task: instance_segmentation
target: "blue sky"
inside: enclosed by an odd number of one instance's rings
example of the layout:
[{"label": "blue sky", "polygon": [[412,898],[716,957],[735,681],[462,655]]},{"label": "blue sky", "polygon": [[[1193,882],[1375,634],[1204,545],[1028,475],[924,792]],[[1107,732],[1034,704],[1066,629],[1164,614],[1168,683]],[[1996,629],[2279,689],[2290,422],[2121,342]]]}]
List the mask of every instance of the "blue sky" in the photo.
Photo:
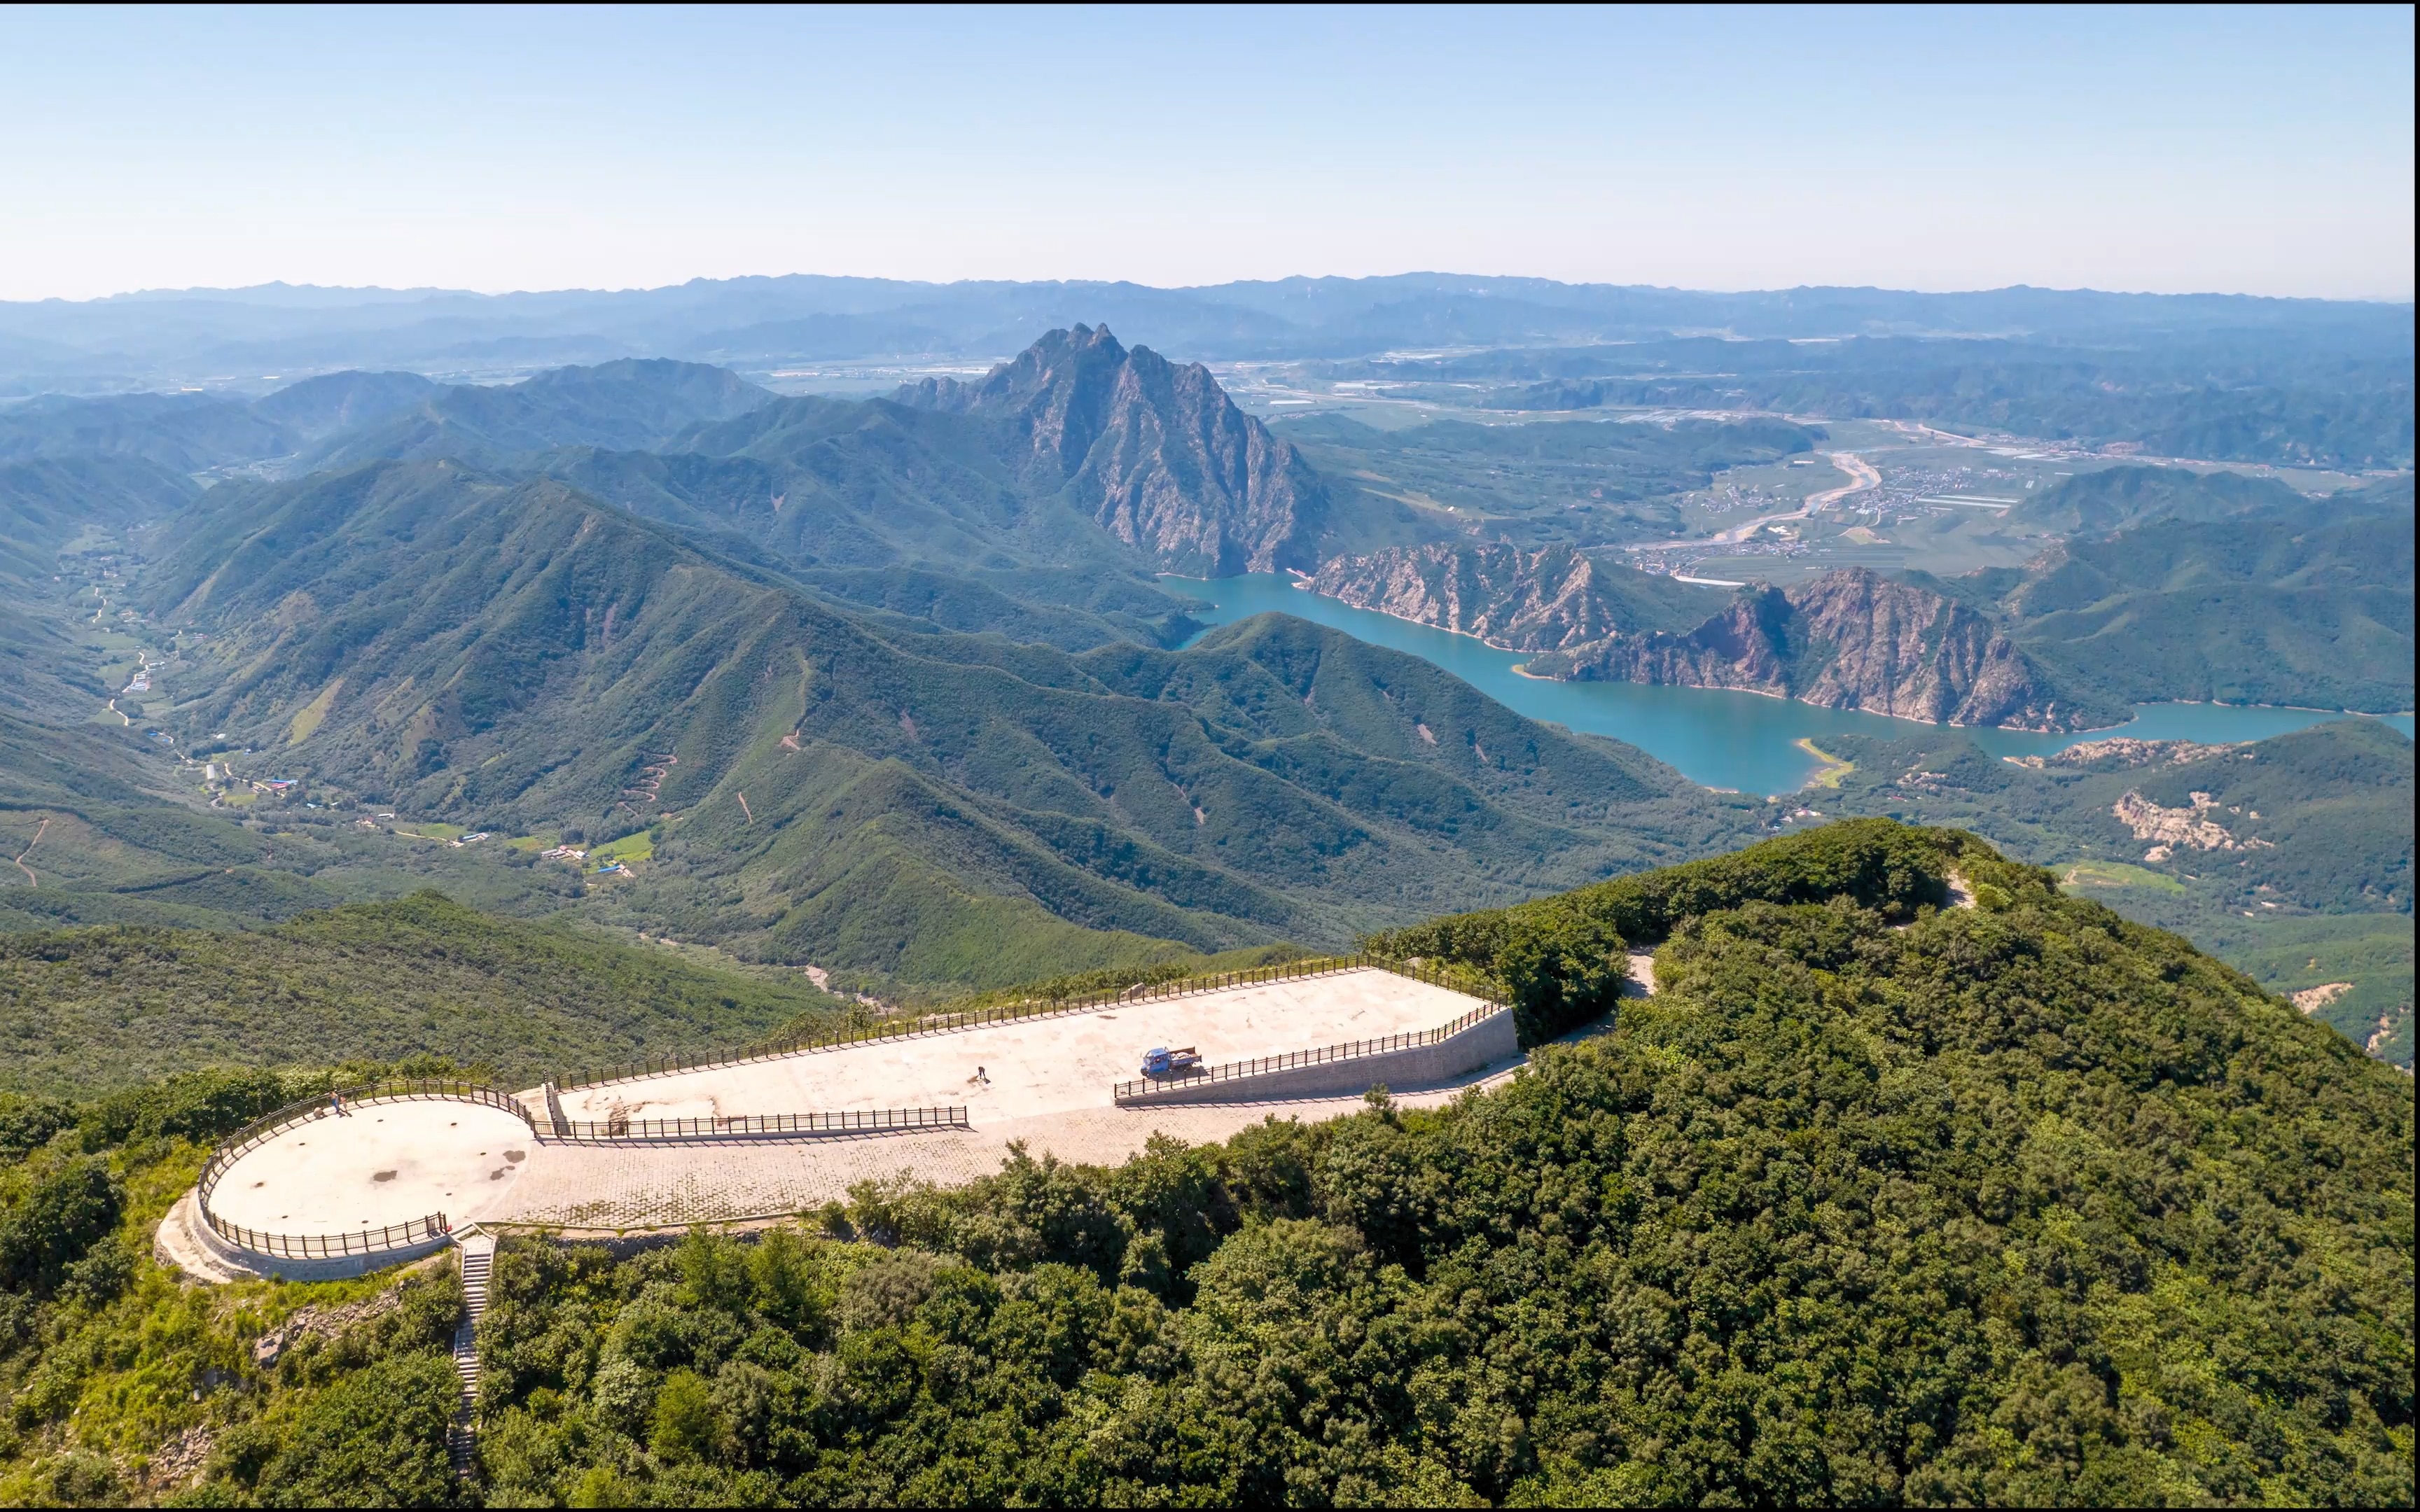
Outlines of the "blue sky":
[{"label": "blue sky", "polygon": [[804,271],[924,278],[1126,278],[1157,285],[1433,270],[1731,289],[1836,282],[1945,290],[2010,285],[2411,299],[2413,285],[2413,12],[2367,9],[1809,10],[0,10],[0,299],[85,298],[131,288],[287,282],[504,288],[647,286],[704,276]]}]

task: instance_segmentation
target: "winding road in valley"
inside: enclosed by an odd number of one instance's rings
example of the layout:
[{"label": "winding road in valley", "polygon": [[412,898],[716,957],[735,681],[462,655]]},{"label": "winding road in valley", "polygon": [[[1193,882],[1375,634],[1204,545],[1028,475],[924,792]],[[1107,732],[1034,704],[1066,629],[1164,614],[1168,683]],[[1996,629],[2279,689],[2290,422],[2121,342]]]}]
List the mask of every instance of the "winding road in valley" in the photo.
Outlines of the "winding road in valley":
[{"label": "winding road in valley", "polygon": [[1844,486],[1809,496],[1796,510],[1761,517],[1715,533],[1710,541],[1715,544],[1731,544],[1745,541],[1769,522],[1803,518],[1834,505],[1846,497],[1880,486],[1881,480],[1878,471],[1853,453],[1843,452],[1827,454],[1832,464],[1853,481]]},{"label": "winding road in valley", "polygon": [[39,843],[51,821],[50,817],[43,817],[40,821],[35,835],[24,849],[14,859],[15,866],[25,873],[30,887],[39,887],[39,880],[35,871],[25,864],[25,859]]}]

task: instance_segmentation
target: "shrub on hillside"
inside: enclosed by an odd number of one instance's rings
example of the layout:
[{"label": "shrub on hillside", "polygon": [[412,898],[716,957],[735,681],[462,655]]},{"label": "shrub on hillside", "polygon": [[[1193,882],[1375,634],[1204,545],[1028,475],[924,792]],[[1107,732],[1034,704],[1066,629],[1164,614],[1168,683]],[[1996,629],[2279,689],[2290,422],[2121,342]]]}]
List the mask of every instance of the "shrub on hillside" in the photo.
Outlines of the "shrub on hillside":
[{"label": "shrub on hillside", "polygon": [[1461,914],[1369,936],[1364,947],[1377,953],[1463,962],[1502,975],[1501,956],[1519,921],[1548,911],[1576,913],[1625,941],[1659,941],[1688,918],[1753,902],[1782,903],[1814,903],[1843,895],[1899,922],[1913,917],[1919,905],[1947,902],[1946,874],[1952,861],[1970,850],[1988,856],[1988,847],[1962,832],[1915,828],[1885,819],[1858,819],[1762,842],[1734,854],[1622,877],[1514,907]]},{"label": "shrub on hillside", "polygon": [[1622,937],[1601,917],[1551,899],[1547,904],[1513,911],[1495,964],[1510,991],[1521,1044],[1532,1046],[1549,1041],[1569,1029],[1613,1011],[1628,973]]}]

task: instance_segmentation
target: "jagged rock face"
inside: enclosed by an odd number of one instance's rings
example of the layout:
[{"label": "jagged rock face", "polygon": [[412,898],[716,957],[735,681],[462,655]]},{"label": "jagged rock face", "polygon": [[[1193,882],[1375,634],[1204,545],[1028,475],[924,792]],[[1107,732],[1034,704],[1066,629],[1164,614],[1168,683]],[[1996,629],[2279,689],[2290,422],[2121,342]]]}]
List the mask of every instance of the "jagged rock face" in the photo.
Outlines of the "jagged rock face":
[{"label": "jagged rock face", "polygon": [[1938,594],[1856,567],[1830,573],[1792,594],[1762,584],[1743,592],[1729,609],[1686,635],[1657,633],[1571,649],[1555,663],[1532,668],[1544,674],[1758,691],[1834,708],[1853,709],[1939,723],[2053,731],[2084,727],[2101,713],[2066,704],[2036,667],[1982,615]]},{"label": "jagged rock face", "polygon": [[1054,332],[974,383],[935,378],[901,389],[898,401],[916,407],[1000,418],[1022,440],[1031,471],[1063,486],[1103,528],[1150,555],[1163,569],[1201,576],[1310,567],[1325,493],[1319,476],[1283,441],[1236,408],[1203,365],[1175,365],[1145,347],[1123,348],[1108,329],[1080,326]]},{"label": "jagged rock face", "polygon": [[1558,650],[1603,640],[1628,628],[1598,588],[1596,564],[1567,547],[1551,547],[1530,553],[1514,547],[1435,544],[1331,560],[1313,576],[1311,589],[1351,605],[1478,638],[1501,648],[1529,651]]}]

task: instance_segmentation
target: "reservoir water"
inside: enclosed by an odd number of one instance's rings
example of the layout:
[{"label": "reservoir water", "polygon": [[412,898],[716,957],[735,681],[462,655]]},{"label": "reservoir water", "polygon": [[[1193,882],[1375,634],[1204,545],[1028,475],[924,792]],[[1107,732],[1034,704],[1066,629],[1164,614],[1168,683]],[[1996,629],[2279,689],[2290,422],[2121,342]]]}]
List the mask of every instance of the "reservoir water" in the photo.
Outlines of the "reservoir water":
[{"label": "reservoir water", "polygon": [[[1564,683],[1523,677],[1513,670],[1528,655],[1493,648],[1474,639],[1432,628],[1294,588],[1277,575],[1255,574],[1214,580],[1161,578],[1163,588],[1204,601],[1193,615],[1211,626],[1274,610],[1336,628],[1365,641],[1419,656],[1468,682],[1522,715],[1635,744],[1704,786],[1761,795],[1792,792],[1804,785],[1822,764],[1795,744],[1804,738],[1822,748],[1827,735],[1852,733],[1885,739],[1903,738],[1922,727],[1883,716],[1839,711],[1747,693],[1611,683]],[[2266,738],[2342,716],[2317,711],[2213,704],[2163,703],[2138,706],[2134,720],[2116,728],[2062,736],[1990,729],[1964,732],[1994,755],[2046,754],[2081,741],[2117,736],[2219,742]],[[2410,736],[2414,719],[2404,714],[2386,720]]]}]

